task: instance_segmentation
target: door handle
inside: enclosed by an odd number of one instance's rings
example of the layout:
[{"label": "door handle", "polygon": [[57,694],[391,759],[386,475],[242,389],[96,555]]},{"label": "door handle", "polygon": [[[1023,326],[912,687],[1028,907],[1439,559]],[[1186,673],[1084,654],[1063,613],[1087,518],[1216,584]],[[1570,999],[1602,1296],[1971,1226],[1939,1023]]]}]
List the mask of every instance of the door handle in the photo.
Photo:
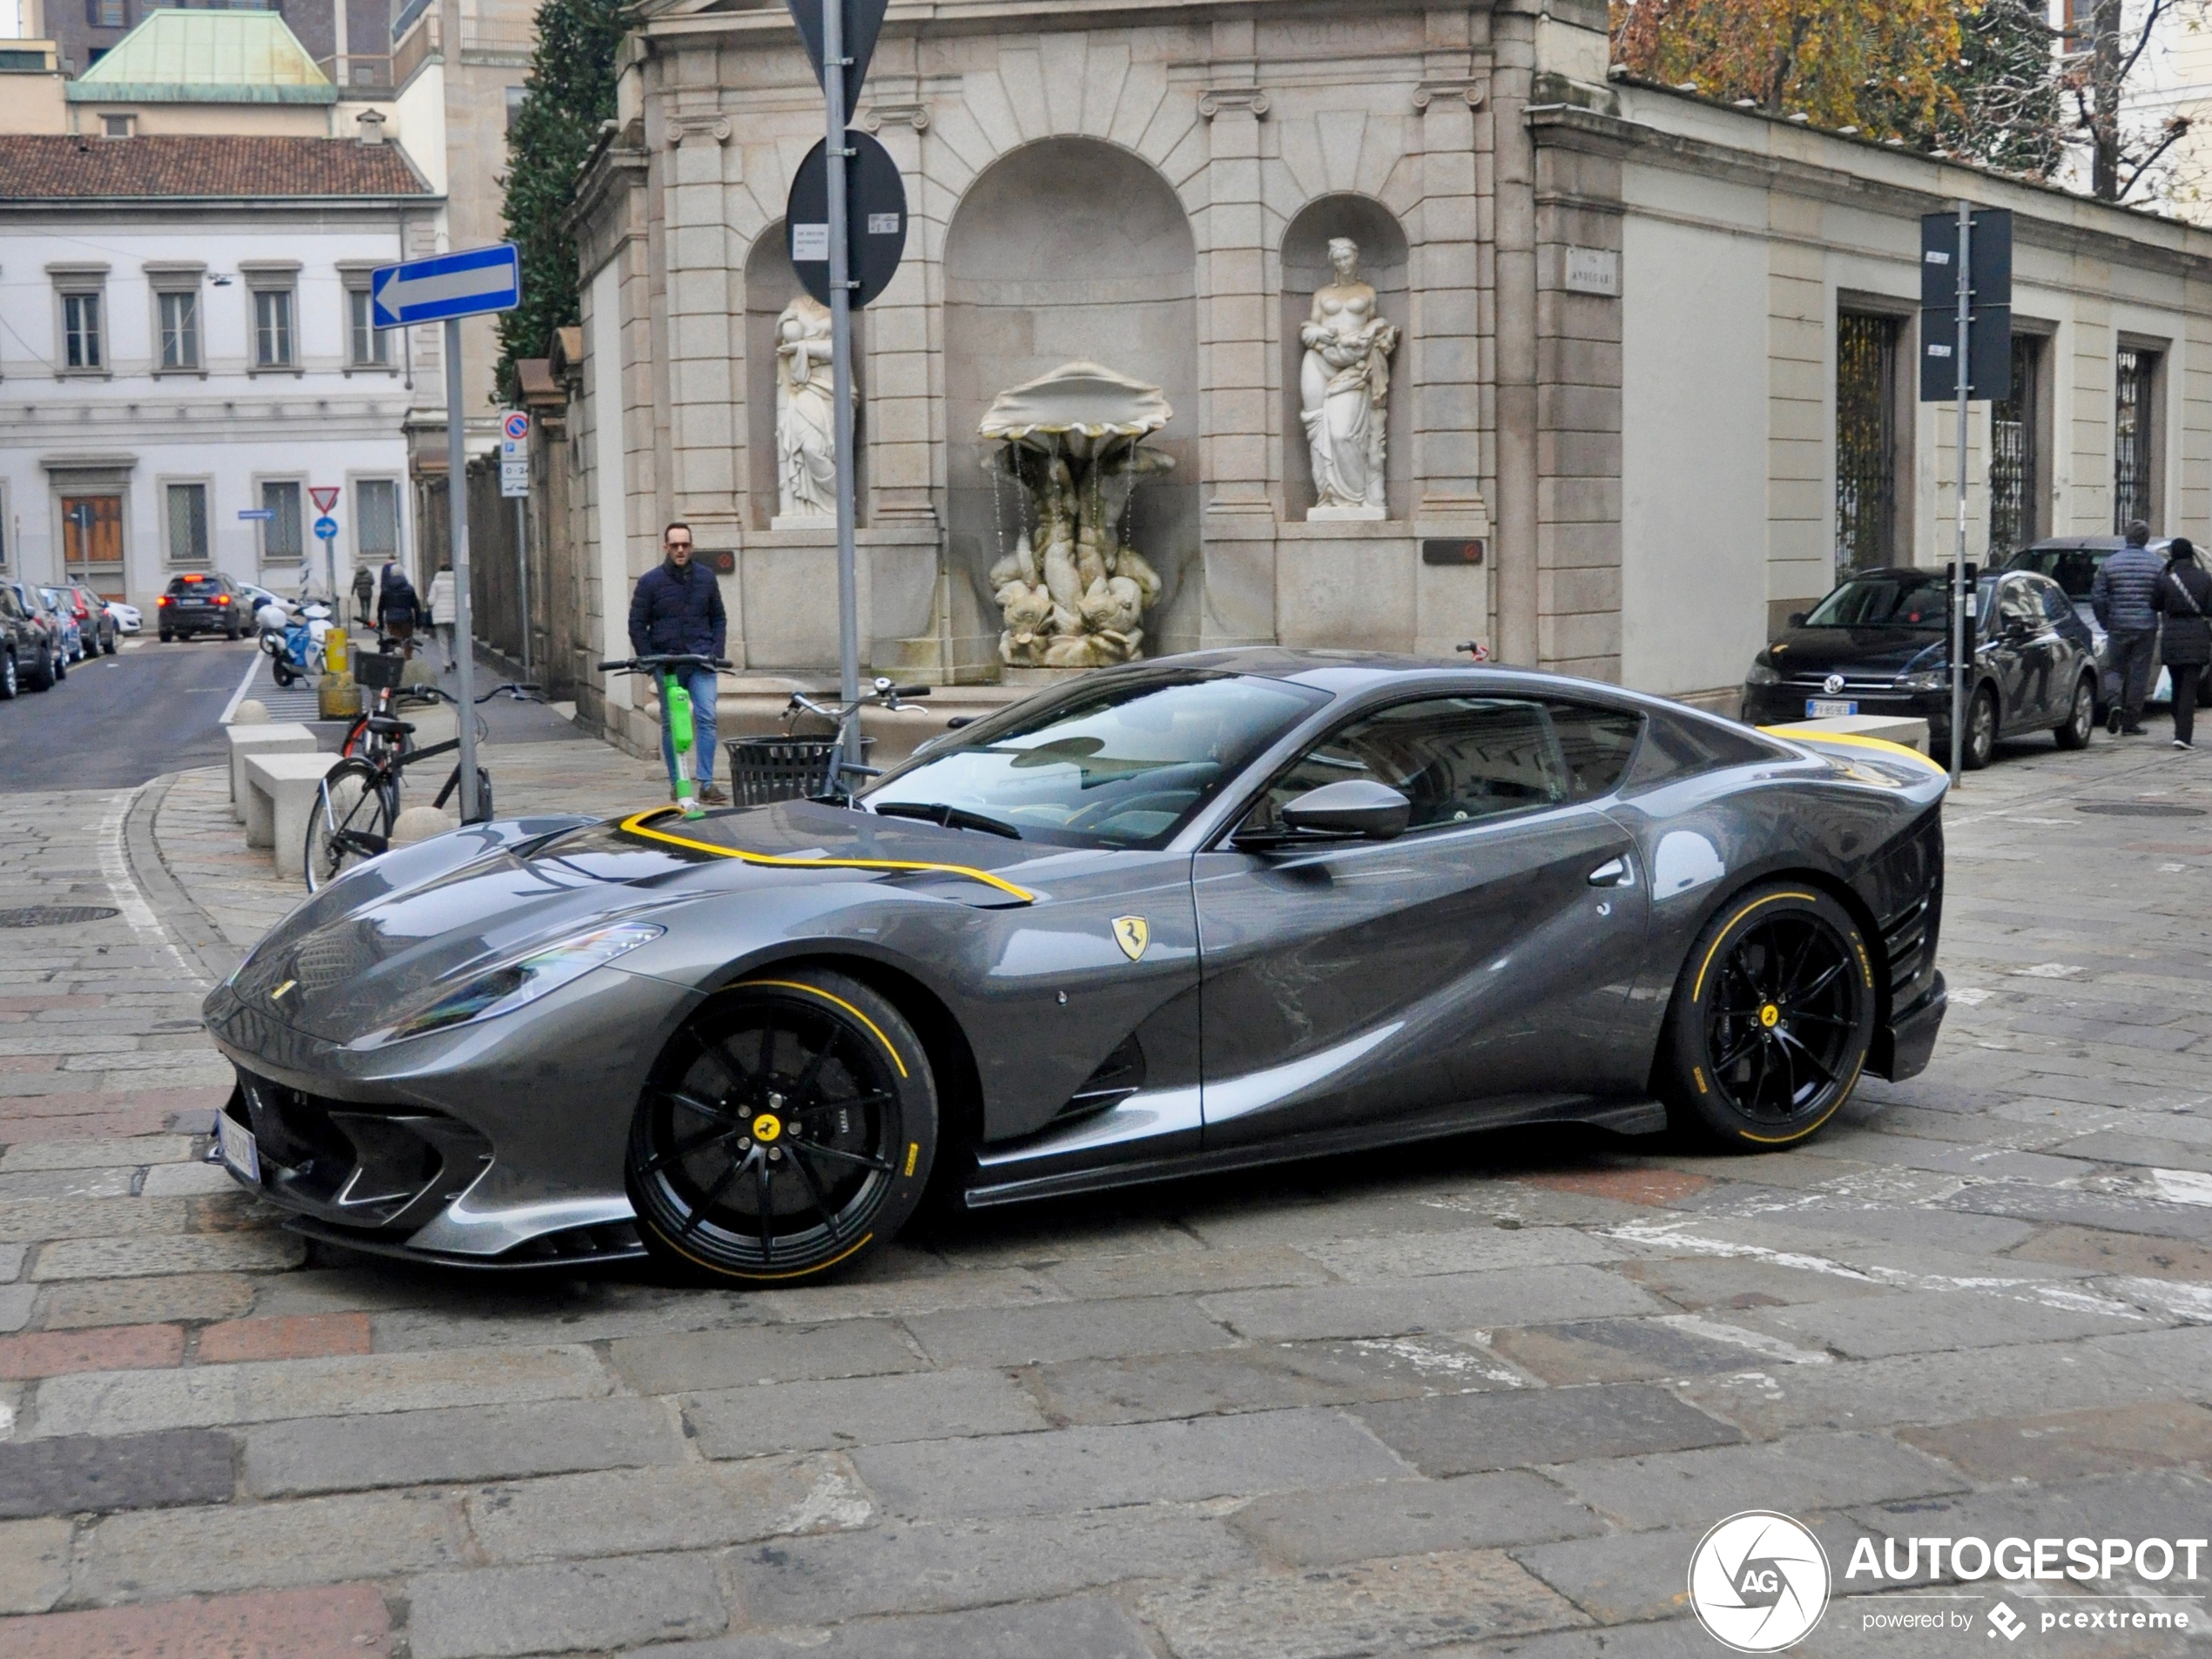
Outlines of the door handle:
[{"label": "door handle", "polygon": [[1615,856],[1591,870],[1587,879],[1588,885],[1600,887],[1629,887],[1634,885],[1633,866],[1624,858]]}]

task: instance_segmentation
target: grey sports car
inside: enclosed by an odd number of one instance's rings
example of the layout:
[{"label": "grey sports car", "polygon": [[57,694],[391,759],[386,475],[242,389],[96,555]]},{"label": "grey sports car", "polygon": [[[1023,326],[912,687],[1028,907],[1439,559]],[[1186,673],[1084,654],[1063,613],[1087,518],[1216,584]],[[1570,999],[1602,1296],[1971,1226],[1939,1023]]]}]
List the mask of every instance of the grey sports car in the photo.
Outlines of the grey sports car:
[{"label": "grey sports car", "polygon": [[294,911],[206,1001],[206,1024],[239,1074],[219,1137],[233,1170],[313,1236],[415,1258],[499,1268],[640,1254],[739,1282],[802,1280],[892,1238],[928,1190],[973,1207],[1516,1123],[1561,1122],[1636,1134],[1673,1123],[1743,1150],[1787,1146],[1818,1130],[1865,1071],[1900,1079],[1925,1066],[1946,1006],[1936,957],[1945,774],[1912,751],[1859,739],[1797,743],[1618,688],[1543,674],[1354,654],[1252,650],[1173,658],[1088,675],[934,739],[848,804],[799,801],[686,820],[665,806],[608,822],[543,818],[471,827],[360,865]]}]

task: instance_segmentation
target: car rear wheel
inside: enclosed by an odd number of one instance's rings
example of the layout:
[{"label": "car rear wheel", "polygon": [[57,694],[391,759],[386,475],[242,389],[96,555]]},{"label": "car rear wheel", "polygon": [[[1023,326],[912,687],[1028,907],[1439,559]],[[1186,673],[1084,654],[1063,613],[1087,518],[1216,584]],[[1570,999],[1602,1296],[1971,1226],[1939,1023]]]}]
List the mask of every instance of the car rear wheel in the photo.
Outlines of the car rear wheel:
[{"label": "car rear wheel", "polygon": [[1675,1122],[1736,1150],[1759,1150],[1790,1145],[1811,1135],[1835,1113],[1856,1082],[1874,1035],[1877,997],[1871,961],[1862,932],[1839,901],[1810,886],[1777,881],[1739,894],[1706,927],[1685,962],[1672,1000],[1659,1079]]},{"label": "car rear wheel", "polygon": [[118,640],[115,632],[111,631],[101,637],[100,644],[102,654],[111,657],[117,654],[118,647]]},{"label": "car rear wheel", "polygon": [[646,1248],[668,1266],[724,1281],[764,1285],[806,1280],[861,1258],[889,1240],[913,1213],[927,1186],[935,1155],[938,1113],[933,1076],[919,1038],[890,1001],[850,977],[822,969],[770,970],[738,983],[707,1004],[674,1040],[651,1075],[632,1123],[625,1172]]},{"label": "car rear wheel", "polygon": [[43,692],[51,690],[57,680],[54,670],[54,655],[42,645],[35,655],[30,671],[26,677],[26,684],[30,691]]},{"label": "car rear wheel", "polygon": [[1970,702],[1961,755],[1962,770],[1977,771],[1986,767],[1992,759],[1998,734],[1998,711],[1995,696],[1988,686],[1978,688]]},{"label": "car rear wheel", "polygon": [[2073,704],[2067,717],[2054,730],[2054,738],[2058,747],[2063,750],[2078,750],[2087,746],[2095,725],[2096,684],[2094,674],[2083,674],[2075,689]]}]

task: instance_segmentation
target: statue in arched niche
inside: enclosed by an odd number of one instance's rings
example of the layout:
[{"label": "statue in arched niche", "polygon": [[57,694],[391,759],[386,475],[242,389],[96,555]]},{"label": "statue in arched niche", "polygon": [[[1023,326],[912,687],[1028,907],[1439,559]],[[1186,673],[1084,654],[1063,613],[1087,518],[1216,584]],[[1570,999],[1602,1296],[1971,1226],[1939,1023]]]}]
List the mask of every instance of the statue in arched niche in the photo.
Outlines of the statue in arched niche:
[{"label": "statue in arched niche", "polygon": [[1310,318],[1299,329],[1305,353],[1300,372],[1301,414],[1309,444],[1317,499],[1308,518],[1382,519],[1386,516],[1385,482],[1386,402],[1392,356],[1399,331],[1379,315],[1375,289],[1358,276],[1359,247],[1348,238],[1335,238],[1327,246],[1334,280],[1315,292]]},{"label": "statue in arched niche", "polygon": [[775,332],[777,361],[775,417],[778,463],[778,518],[833,518],[836,509],[836,435],[830,310],[804,293],[792,300],[778,318]]}]

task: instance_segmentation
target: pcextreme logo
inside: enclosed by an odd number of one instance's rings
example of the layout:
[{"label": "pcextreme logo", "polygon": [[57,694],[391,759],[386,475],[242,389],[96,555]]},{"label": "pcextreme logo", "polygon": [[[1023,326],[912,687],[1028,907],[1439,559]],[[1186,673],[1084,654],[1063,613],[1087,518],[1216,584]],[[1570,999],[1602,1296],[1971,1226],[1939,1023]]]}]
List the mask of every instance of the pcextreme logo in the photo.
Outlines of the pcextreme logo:
[{"label": "pcextreme logo", "polygon": [[1831,1576],[1824,1550],[1812,1533],[1791,1517],[1768,1511],[1746,1511],[1723,1520],[1704,1535],[1693,1554],[1689,1577],[1689,1597],[1697,1617],[1706,1631],[1729,1648],[1745,1653],[1774,1653],[1795,1645],[1817,1626],[1828,1603]]}]

